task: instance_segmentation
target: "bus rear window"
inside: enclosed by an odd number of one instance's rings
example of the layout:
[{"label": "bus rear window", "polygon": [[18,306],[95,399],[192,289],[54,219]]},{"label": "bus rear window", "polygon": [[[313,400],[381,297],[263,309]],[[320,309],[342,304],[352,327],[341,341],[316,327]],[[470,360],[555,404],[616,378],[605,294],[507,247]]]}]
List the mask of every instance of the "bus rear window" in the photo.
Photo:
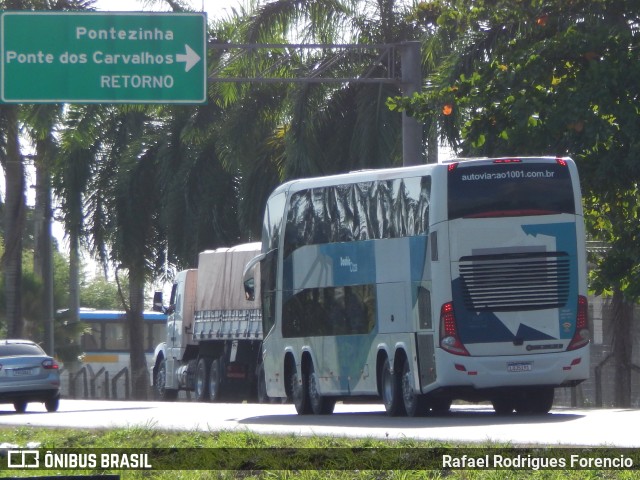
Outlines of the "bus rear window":
[{"label": "bus rear window", "polygon": [[450,169],[448,173],[448,205],[449,219],[464,218],[484,218],[541,215],[546,215],[564,213],[575,214],[574,196],[569,169],[557,163],[542,163],[494,164],[472,165],[459,164],[457,168]]}]

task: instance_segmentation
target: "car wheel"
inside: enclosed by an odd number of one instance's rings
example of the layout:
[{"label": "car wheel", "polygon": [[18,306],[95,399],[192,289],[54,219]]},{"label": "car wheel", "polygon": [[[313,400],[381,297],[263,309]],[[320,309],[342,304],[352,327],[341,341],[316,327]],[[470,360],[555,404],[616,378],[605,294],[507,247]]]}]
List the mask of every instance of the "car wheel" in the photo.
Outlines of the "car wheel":
[{"label": "car wheel", "polygon": [[59,406],[60,397],[58,395],[54,397],[45,401],[44,403],[45,407],[48,412],[55,412],[58,410]]},{"label": "car wheel", "polygon": [[27,403],[26,401],[17,401],[13,403],[15,411],[18,413],[23,413],[26,411]]}]

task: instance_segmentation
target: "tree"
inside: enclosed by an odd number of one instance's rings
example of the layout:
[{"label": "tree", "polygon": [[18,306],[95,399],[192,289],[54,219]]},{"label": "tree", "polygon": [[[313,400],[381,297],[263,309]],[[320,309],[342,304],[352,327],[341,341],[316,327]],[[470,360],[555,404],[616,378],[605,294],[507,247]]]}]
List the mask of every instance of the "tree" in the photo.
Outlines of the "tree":
[{"label": "tree", "polygon": [[392,104],[424,119],[439,118],[452,144],[458,146],[461,153],[472,155],[572,155],[580,167],[585,203],[585,219],[591,238],[608,242],[610,249],[604,256],[593,258],[592,285],[596,294],[612,292],[615,312],[613,347],[615,354],[616,385],[615,402],[620,407],[630,406],[631,343],[629,310],[624,304],[636,302],[640,296],[640,248],[637,215],[640,143],[637,136],[640,126],[637,103],[640,93],[640,65],[638,61],[640,5],[616,0],[532,1],[517,2],[451,1],[451,9],[444,11],[437,22],[460,40],[447,68],[431,81],[433,88],[412,99],[397,99]]},{"label": "tree", "polygon": [[2,259],[5,281],[5,302],[8,338],[19,338],[23,336],[24,330],[22,310],[21,284],[22,280],[22,241],[25,217],[25,185],[23,160],[20,151],[18,135],[18,105],[5,105],[0,107],[0,122],[4,124],[3,152],[0,158],[5,174],[5,194],[4,217],[5,246]]},{"label": "tree", "polygon": [[53,264],[53,256],[51,230],[52,215],[51,182],[51,167],[57,152],[57,141],[55,137],[55,131],[59,123],[62,112],[62,106],[55,104],[50,105],[42,105],[24,106],[22,110],[26,126],[25,130],[29,139],[35,148],[34,164],[36,171],[36,187],[34,230],[35,241],[34,256],[34,272],[39,278],[42,284],[42,295],[40,319],[44,324],[45,334],[44,348],[53,354],[55,347],[53,327],[54,323]]},{"label": "tree", "polygon": [[156,174],[155,151],[153,147],[147,148],[144,138],[147,131],[157,128],[150,114],[152,108],[139,106],[104,106],[98,107],[75,107],[70,114],[70,120],[76,128],[63,137],[64,157],[77,164],[68,163],[58,185],[69,185],[62,193],[67,193],[65,208],[70,225],[79,232],[89,231],[92,252],[105,266],[112,265],[118,273],[125,270],[129,280],[127,293],[121,291],[122,308],[127,312],[131,347],[130,354],[134,398],[146,398],[147,385],[142,314],[144,306],[144,286],[157,261],[162,262],[163,243],[159,235],[158,214],[159,201]]},{"label": "tree", "polygon": [[[21,304],[22,303],[20,286],[22,274],[21,266],[22,258],[22,237],[24,232],[25,194],[24,166],[19,137],[19,117],[20,105],[3,105],[0,109],[0,121],[3,127],[4,136],[0,143],[0,158],[5,174],[6,195],[4,215],[5,241],[5,251],[2,261],[6,284],[6,309],[8,325],[8,336],[13,337],[21,337],[23,332]],[[4,10],[77,10],[86,9],[92,4],[92,0],[70,0],[51,2],[47,0],[5,0],[0,3],[0,7]]]},{"label": "tree", "polygon": [[[117,285],[112,281],[107,280],[102,277],[96,277],[82,282],[80,292],[80,303],[81,307],[98,309],[103,310],[118,310],[122,309],[122,303],[119,297],[118,292]],[[123,287],[128,291],[128,284]]]},{"label": "tree", "polygon": [[[385,107],[386,97],[399,94],[399,88],[391,85],[349,83],[263,83],[257,82],[244,84],[213,84],[225,110],[225,121],[221,126],[227,147],[220,153],[224,161],[239,168],[242,176],[239,213],[245,227],[256,233],[260,233],[261,213],[267,197],[276,185],[287,179],[329,174],[365,168],[384,167],[401,163],[401,116]],[[239,11],[232,32],[224,22],[214,27],[213,36],[217,42],[286,44],[292,42],[304,44],[357,43],[363,45],[395,44],[411,40],[423,40],[425,47],[424,67],[431,69],[441,52],[432,45],[433,17],[428,7],[408,7],[408,2],[390,0],[373,2],[328,0],[314,1],[279,0],[262,4],[253,3],[249,12]],[[389,75],[388,66],[379,61],[376,50],[344,50],[320,49],[303,51],[283,48],[269,51],[257,50],[243,59],[215,69],[225,75],[251,78],[264,71],[277,72],[278,77],[292,78],[314,76],[322,67],[326,76],[344,77],[367,73],[374,77]],[[216,56],[209,60],[210,65],[217,65]],[[390,67],[400,71],[400,65],[394,64]]]}]

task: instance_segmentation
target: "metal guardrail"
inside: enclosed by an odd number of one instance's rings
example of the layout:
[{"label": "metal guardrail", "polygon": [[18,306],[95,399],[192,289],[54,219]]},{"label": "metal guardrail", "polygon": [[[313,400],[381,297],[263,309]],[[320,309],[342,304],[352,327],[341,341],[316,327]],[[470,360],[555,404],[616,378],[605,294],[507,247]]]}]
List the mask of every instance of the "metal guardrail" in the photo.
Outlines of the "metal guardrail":
[{"label": "metal guardrail", "polygon": [[90,392],[91,398],[97,398],[96,391],[96,383],[99,376],[104,375],[104,380],[103,387],[104,389],[103,394],[104,398],[109,399],[109,372],[104,368],[106,367],[101,367],[94,375],[91,371],[90,388]]},{"label": "metal guardrail", "polygon": [[[602,369],[605,365],[613,356],[613,352],[610,352],[599,364],[594,367],[595,396],[595,408],[603,408],[603,398],[602,375]],[[632,363],[629,367],[632,370],[640,373],[640,366],[636,365]]]},{"label": "metal guardrail", "polygon": [[117,388],[117,383],[121,376],[125,377],[124,383],[125,391],[125,400],[128,400],[130,397],[130,376],[128,367],[125,367],[116,374],[114,376],[111,383],[112,389],[112,394],[114,399],[118,399]]},{"label": "metal guardrail", "polygon": [[69,389],[71,398],[78,398],[76,391],[76,382],[78,377],[82,377],[83,383],[83,387],[82,398],[87,399],[89,398],[89,393],[87,375],[87,369],[85,365],[74,374],[70,372],[70,382]]},{"label": "metal guardrail", "polygon": [[[69,372],[69,398],[95,399],[98,398],[98,386],[102,386],[103,390],[100,398],[118,400],[118,384],[120,383],[124,390],[124,400],[130,399],[131,392],[129,367],[124,367],[110,379],[110,372],[102,366],[95,374],[90,364],[85,364],[76,373]],[[78,379],[82,381],[80,389],[78,387]]]}]

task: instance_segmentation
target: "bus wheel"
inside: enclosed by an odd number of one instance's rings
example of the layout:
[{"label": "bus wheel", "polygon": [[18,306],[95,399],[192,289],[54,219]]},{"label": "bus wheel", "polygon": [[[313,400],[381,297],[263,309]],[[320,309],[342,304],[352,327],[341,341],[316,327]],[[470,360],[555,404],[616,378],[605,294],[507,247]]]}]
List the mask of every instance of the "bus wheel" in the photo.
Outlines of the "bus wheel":
[{"label": "bus wheel", "polygon": [[428,407],[433,415],[445,415],[449,413],[452,404],[452,400],[448,398],[431,398],[428,403]]},{"label": "bus wheel", "polygon": [[261,363],[258,368],[257,377],[257,387],[256,385],[257,393],[257,401],[262,404],[267,403],[271,403],[271,399],[268,397],[267,393],[266,384],[266,380],[264,368],[264,364]]},{"label": "bus wheel", "polygon": [[497,415],[509,415],[513,413],[514,409],[514,401],[510,398],[498,397],[500,398],[495,398],[491,400],[492,405],[494,410]]},{"label": "bus wheel", "polygon": [[293,402],[297,412],[300,415],[306,415],[312,413],[310,402],[308,386],[308,381],[305,374],[298,373],[297,369],[294,367],[291,372],[290,381]]},{"label": "bus wheel", "polygon": [[391,366],[388,358],[386,358],[382,368],[381,377],[381,386],[382,398],[387,414],[391,416],[399,416],[405,414],[402,392],[401,381],[401,376],[391,371]]},{"label": "bus wheel", "polygon": [[328,415],[332,414],[335,407],[336,399],[320,395],[318,388],[319,379],[318,376],[315,372],[312,365],[308,377],[309,384],[308,388],[310,404],[312,412],[317,415]]},{"label": "bus wheel", "polygon": [[222,395],[222,362],[218,359],[213,359],[211,362],[208,375],[208,391],[209,401],[214,402],[220,402]]},{"label": "bus wheel", "polygon": [[207,400],[208,394],[208,378],[209,360],[203,357],[200,357],[197,363],[195,375],[194,396],[196,401],[203,402]]},{"label": "bus wheel", "polygon": [[541,387],[523,391],[516,401],[515,409],[518,414],[536,414],[534,415],[547,414],[551,409],[553,404],[554,394],[554,387]]},{"label": "bus wheel", "polygon": [[426,400],[426,396],[423,395],[416,392],[413,386],[412,375],[410,365],[408,360],[404,360],[401,381],[403,406],[406,412],[407,416],[411,417],[418,416],[425,414],[427,410]]},{"label": "bus wheel", "polygon": [[172,389],[166,389],[167,370],[166,361],[164,358],[160,363],[157,370],[154,385],[154,393],[156,400],[163,401],[172,401],[176,399],[179,391]]}]

